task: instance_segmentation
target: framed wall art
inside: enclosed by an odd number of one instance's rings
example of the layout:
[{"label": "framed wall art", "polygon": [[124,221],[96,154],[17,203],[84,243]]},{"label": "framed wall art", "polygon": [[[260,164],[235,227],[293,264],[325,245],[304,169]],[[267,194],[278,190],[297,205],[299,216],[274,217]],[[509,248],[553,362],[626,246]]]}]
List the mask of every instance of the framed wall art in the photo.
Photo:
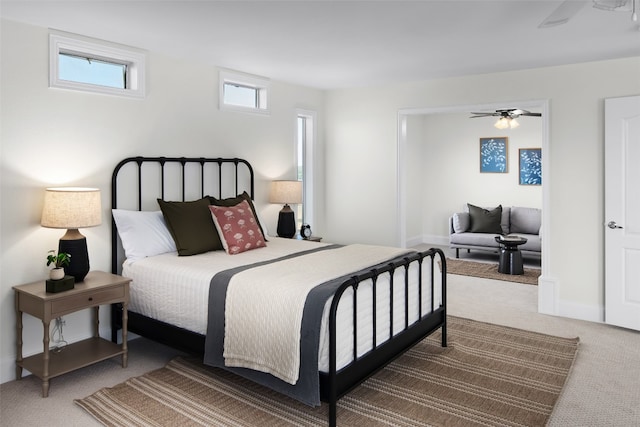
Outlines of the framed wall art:
[{"label": "framed wall art", "polygon": [[519,150],[519,185],[542,185],[541,152],[541,148],[524,148]]},{"label": "framed wall art", "polygon": [[490,137],[488,138],[480,138],[480,173],[508,173],[508,137]]}]

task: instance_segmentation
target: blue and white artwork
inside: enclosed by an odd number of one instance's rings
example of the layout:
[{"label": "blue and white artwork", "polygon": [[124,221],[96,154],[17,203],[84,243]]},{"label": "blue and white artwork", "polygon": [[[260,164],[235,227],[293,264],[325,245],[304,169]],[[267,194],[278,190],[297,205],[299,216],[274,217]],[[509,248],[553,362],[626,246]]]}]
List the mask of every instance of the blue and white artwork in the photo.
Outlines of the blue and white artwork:
[{"label": "blue and white artwork", "polygon": [[519,150],[519,181],[520,185],[542,185],[542,177],[541,148],[528,148]]},{"label": "blue and white artwork", "polygon": [[480,138],[480,173],[508,173],[508,162],[507,149],[508,137],[497,137],[493,138]]}]

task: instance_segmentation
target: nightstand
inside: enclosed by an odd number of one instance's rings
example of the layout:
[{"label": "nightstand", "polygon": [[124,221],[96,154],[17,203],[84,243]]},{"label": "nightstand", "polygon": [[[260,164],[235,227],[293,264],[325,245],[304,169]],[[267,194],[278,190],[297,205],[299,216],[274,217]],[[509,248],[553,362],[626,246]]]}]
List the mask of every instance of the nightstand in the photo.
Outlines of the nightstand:
[{"label": "nightstand", "polygon": [[[118,355],[122,355],[122,367],[126,369],[128,360],[127,337],[127,307],[129,300],[129,287],[130,279],[100,271],[90,271],[82,282],[76,283],[74,289],[57,293],[45,293],[45,280],[13,287],[15,294],[17,355],[16,360],[16,378],[21,380],[23,368],[42,379],[42,397],[48,397],[49,379]],[[92,307],[94,312],[93,334],[91,338],[65,346],[60,352],[54,352],[49,349],[49,327],[51,320],[74,312]],[[123,307],[122,318],[122,346],[118,345],[99,337],[99,305],[122,303]],[[43,321],[43,352],[23,359],[22,352],[22,332],[23,328],[22,313],[27,313]]]},{"label": "nightstand", "polygon": [[301,234],[296,234],[295,238],[298,240],[304,240],[314,242],[321,242],[322,238],[322,237],[317,236],[313,235],[306,239],[303,238],[299,235]]}]

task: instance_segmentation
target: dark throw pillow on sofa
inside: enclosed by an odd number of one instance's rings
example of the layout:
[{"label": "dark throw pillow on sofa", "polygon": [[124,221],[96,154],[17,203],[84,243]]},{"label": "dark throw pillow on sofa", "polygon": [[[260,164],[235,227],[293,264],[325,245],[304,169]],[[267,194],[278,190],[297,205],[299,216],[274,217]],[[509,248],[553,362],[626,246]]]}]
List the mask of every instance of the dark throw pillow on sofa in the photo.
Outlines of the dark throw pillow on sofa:
[{"label": "dark throw pillow on sofa", "polygon": [[208,197],[199,200],[186,202],[171,202],[158,199],[158,203],[162,212],[170,232],[174,239],[179,256],[188,256],[215,250],[223,250],[224,248],[216,229],[209,207],[210,201]]},{"label": "dark throw pillow on sofa", "polygon": [[502,206],[500,205],[492,210],[488,210],[468,203],[469,212],[471,220],[471,232],[480,233],[502,234],[501,220],[502,214]]}]

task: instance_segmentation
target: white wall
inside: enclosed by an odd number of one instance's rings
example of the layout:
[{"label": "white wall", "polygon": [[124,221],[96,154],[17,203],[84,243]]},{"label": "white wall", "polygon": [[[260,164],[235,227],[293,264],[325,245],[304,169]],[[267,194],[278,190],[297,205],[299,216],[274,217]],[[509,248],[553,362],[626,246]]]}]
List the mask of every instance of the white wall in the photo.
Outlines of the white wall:
[{"label": "white wall", "polygon": [[[0,229],[1,233],[0,336],[0,382],[14,378],[15,342],[15,319],[12,286],[46,278],[45,256],[48,250],[55,248],[64,230],[43,229],[39,224],[45,187],[56,185],[96,186],[102,190],[103,225],[81,231],[87,237],[91,269],[110,270],[110,179],[113,168],[122,158],[137,155],[241,157],[251,161],[256,175],[256,206],[266,216],[269,230],[275,230],[279,206],[267,204],[268,184],[272,178],[291,178],[295,176],[294,154],[296,108],[318,111],[318,151],[322,153],[324,93],[320,91],[272,81],[270,101],[271,116],[223,112],[218,109],[218,69],[197,62],[179,61],[152,52],[148,54],[148,96],[143,100],[129,99],[48,88],[48,30],[3,20],[1,38],[1,192]],[[28,315],[24,315],[24,355],[30,355],[42,351],[42,324]],[[65,339],[71,342],[90,336],[89,312],[81,312],[66,316]],[[101,331],[108,337],[109,324],[107,310],[103,309],[101,315]],[[317,205],[323,205],[320,193]]]},{"label": "white wall", "polygon": [[[522,126],[515,129],[499,130],[493,127],[496,118],[482,118],[470,119],[470,113],[448,113],[419,116],[422,120],[422,138],[417,142],[423,146],[423,156],[416,172],[421,177],[420,182],[437,184],[423,186],[422,195],[423,204],[421,212],[422,226],[422,234],[418,236],[407,235],[407,239],[418,239],[426,243],[448,244],[448,218],[455,212],[460,212],[467,203],[488,207],[497,206],[522,206],[542,208],[542,186],[519,186],[519,148],[541,148],[542,140],[542,123],[540,118],[524,117],[518,120]],[[507,150],[508,160],[506,173],[480,173],[479,141],[481,137],[508,137]]]},{"label": "white wall", "polygon": [[[604,98],[640,94],[640,57],[624,59],[511,72],[442,79],[369,88],[357,88],[329,91],[326,102],[326,165],[336,165],[326,183],[326,222],[329,226],[325,234],[329,241],[350,242],[366,239],[378,244],[395,244],[399,241],[396,199],[398,111],[404,109],[435,108],[493,103],[509,104],[514,100],[549,100],[549,152],[543,152],[546,170],[543,178],[550,191],[548,205],[544,207],[551,215],[545,227],[549,228],[550,259],[546,261],[545,294],[551,295],[554,300],[549,311],[556,314],[598,321],[603,319],[604,270],[603,253],[604,228],[603,207],[603,102]],[[440,173],[436,184],[450,186],[451,177],[446,173]],[[354,192],[349,196],[340,190],[355,179],[363,181],[362,185],[350,184]]]}]

